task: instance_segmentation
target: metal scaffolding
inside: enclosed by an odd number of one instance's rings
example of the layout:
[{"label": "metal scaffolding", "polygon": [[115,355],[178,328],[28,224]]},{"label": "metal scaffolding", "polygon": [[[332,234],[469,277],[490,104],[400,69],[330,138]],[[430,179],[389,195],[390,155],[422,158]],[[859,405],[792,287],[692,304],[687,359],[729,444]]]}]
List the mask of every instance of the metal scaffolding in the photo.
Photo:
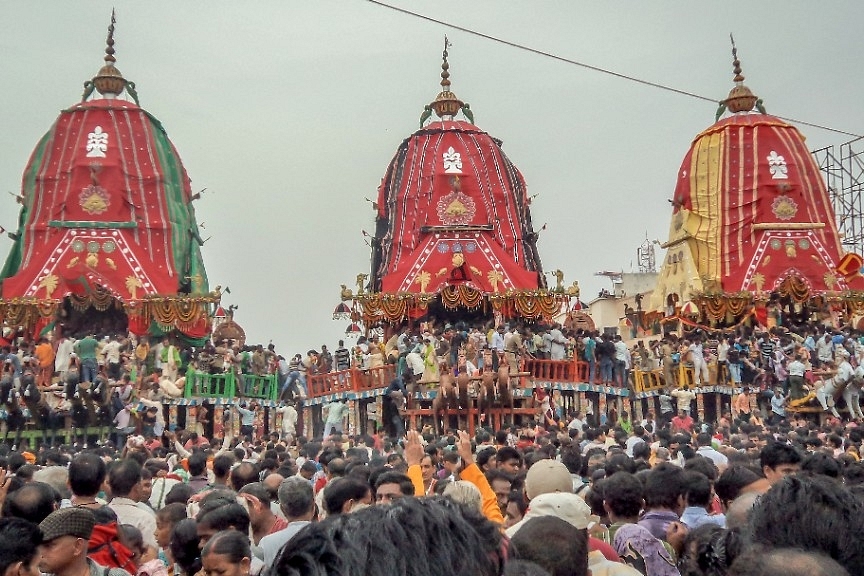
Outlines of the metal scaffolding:
[{"label": "metal scaffolding", "polygon": [[816,150],[812,153],[825,177],[831,203],[832,203],[842,244],[847,251],[864,254],[864,193],[864,138],[858,138],[840,145],[838,157],[835,145]]}]

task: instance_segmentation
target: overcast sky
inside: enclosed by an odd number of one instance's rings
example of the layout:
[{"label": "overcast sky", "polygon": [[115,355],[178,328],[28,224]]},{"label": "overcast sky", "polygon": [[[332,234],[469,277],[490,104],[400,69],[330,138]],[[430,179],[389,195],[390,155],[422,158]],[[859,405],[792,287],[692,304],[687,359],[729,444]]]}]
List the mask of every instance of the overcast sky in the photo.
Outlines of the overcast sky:
[{"label": "overcast sky", "polygon": [[[694,136],[713,123],[717,104],[666,92],[524,51],[359,0],[149,1],[4,0],[0,6],[0,193],[20,191],[21,177],[31,151],[62,109],[79,101],[82,85],[100,68],[111,7],[117,7],[116,65],[137,87],[142,106],[162,121],[184,162],[195,189],[209,189],[195,207],[207,242],[202,251],[211,284],[231,287],[223,302],[240,306],[236,316],[252,343],[273,341],[285,355],[336,343],[348,322],[330,320],[342,283],[351,285],[358,272],[368,272],[370,252],[361,230],[374,231],[371,199],[398,145],[417,128],[419,116],[438,91],[443,35],[449,35],[452,89],[474,112],[476,124],[504,142],[504,149],[527,181],[535,227],[547,226],[538,243],[545,270],[563,269],[566,283],[579,279],[585,301],[608,284],[596,271],[634,269],[636,248],[646,237],[666,241],[677,170]],[[552,54],[721,100],[732,86],[729,32],[734,32],[748,85],[763,99],[769,112],[864,135],[861,63],[864,2],[691,2],[461,1],[413,2],[393,0],[392,4]],[[840,144],[852,138],[803,125],[810,148]],[[15,228],[19,207],[10,195],[0,196],[0,226]],[[9,251],[11,240],[1,238],[0,252]]]}]

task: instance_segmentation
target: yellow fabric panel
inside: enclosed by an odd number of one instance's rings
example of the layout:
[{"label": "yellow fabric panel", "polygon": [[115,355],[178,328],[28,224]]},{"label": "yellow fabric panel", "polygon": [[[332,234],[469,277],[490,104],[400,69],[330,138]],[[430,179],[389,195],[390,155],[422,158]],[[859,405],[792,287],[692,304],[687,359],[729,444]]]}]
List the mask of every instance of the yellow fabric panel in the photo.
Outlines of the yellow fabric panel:
[{"label": "yellow fabric panel", "polygon": [[690,177],[691,181],[690,191],[691,213],[685,226],[692,236],[693,258],[696,275],[701,279],[713,282],[720,279],[720,248],[723,219],[720,209],[720,200],[722,192],[726,134],[724,130],[703,136],[695,143],[691,163]]}]

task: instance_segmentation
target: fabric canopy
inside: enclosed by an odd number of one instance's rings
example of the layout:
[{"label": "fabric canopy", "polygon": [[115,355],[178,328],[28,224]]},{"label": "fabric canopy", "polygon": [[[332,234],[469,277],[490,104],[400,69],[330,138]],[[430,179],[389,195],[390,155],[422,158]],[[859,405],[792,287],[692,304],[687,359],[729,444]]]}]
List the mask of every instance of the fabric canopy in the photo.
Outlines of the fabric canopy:
[{"label": "fabric canopy", "polygon": [[1,274],[3,298],[34,296],[54,300],[70,294],[83,294],[100,286],[122,301],[136,300],[148,295],[169,295],[184,291],[205,295],[209,290],[200,250],[200,238],[191,199],[190,182],[177,153],[159,122],[135,104],[121,99],[101,99],[82,103],[64,111],[35,149],[23,176],[19,224],[16,241]]},{"label": "fabric canopy", "polygon": [[[371,290],[376,291],[434,291],[450,280],[471,283],[484,292],[494,292],[504,287],[516,289],[536,289],[542,269],[536,246],[536,234],[533,229],[525,183],[520,173],[504,154],[498,141],[468,122],[447,120],[431,123],[404,141],[391,163],[379,189],[375,240],[373,246]],[[458,277],[448,276],[452,268],[459,268]],[[460,252],[465,265],[453,259]],[[424,272],[432,275],[427,282]]]},{"label": "fabric canopy", "polygon": [[664,307],[667,296],[677,294],[681,303],[699,294],[725,294],[770,292],[781,288],[811,295],[848,290],[864,290],[864,277],[838,275],[836,268],[844,255],[830,198],[819,168],[806,146],[804,138],[796,128],[769,114],[738,113],[720,121],[697,136],[682,163],[674,196],[668,248],[652,303],[656,309]]}]

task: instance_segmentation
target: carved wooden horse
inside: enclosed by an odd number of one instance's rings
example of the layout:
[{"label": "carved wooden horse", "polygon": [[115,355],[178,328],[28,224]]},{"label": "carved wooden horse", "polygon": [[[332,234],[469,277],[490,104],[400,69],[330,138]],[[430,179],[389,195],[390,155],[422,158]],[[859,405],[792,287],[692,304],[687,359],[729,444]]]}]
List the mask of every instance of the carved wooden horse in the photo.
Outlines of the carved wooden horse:
[{"label": "carved wooden horse", "polygon": [[52,435],[51,444],[53,444],[56,431],[50,424],[50,411],[40,389],[36,383],[36,379],[32,372],[28,370],[24,374],[21,379],[21,384],[23,400],[26,405],[35,429],[41,433],[42,437],[43,446],[49,445],[48,434],[50,428]]},{"label": "carved wooden horse", "polygon": [[26,423],[26,419],[21,404],[20,391],[15,389],[12,376],[7,372],[0,381],[0,403],[5,404],[6,418],[6,429],[3,440],[4,443],[8,443],[8,438],[10,431],[15,433],[13,446],[17,448],[20,443],[21,435]]},{"label": "carved wooden horse", "polygon": [[113,417],[111,405],[111,399],[113,390],[106,377],[102,376],[97,376],[95,385],[91,390],[89,395],[92,402],[92,411],[88,414],[91,418],[91,424],[99,428],[99,439],[102,443],[107,440],[110,434],[113,423]]},{"label": "carved wooden horse", "polygon": [[[445,429],[449,424],[446,417],[446,410],[465,410],[466,418],[470,418],[471,401],[468,391],[470,380],[469,376],[464,373],[455,378],[445,371],[440,377],[440,382],[436,397],[433,401],[432,408],[435,431],[436,435],[440,434],[439,423],[439,413],[441,417],[441,421]],[[457,415],[457,426],[459,425]]]},{"label": "carved wooden horse", "polygon": [[510,413],[510,423],[514,418],[514,398],[511,386],[511,380],[508,366],[501,364],[497,372],[484,372],[481,377],[481,386],[478,398],[479,425],[483,427],[484,419],[491,423],[490,409],[498,407],[502,408],[509,407]]}]

